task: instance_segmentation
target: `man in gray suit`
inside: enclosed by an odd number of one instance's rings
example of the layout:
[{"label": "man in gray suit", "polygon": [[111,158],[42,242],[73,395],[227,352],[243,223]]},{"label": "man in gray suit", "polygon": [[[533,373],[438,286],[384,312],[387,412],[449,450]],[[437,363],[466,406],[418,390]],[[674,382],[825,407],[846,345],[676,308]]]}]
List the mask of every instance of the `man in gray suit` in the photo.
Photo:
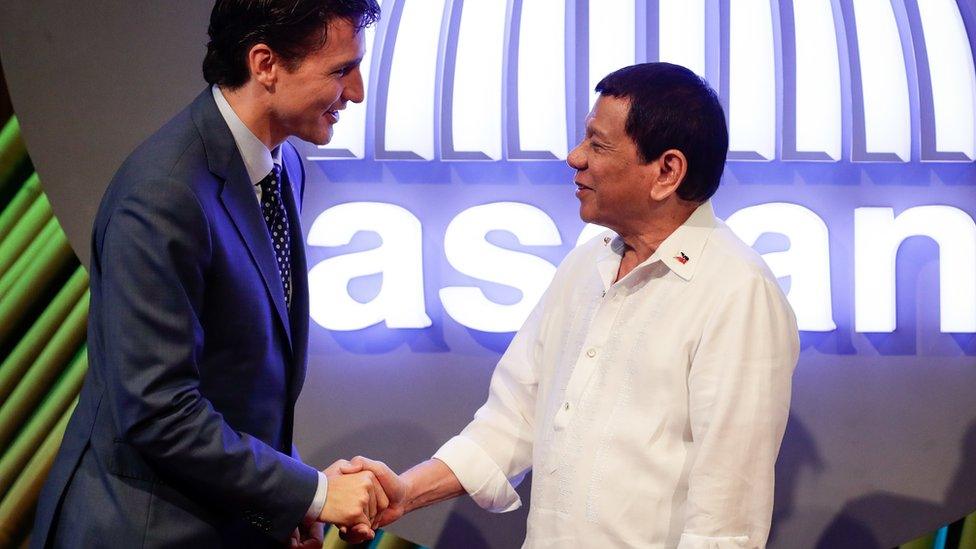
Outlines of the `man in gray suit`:
[{"label": "man in gray suit", "polygon": [[376,0],[218,0],[211,16],[204,75],[211,86],[130,155],[109,186],[94,223],[91,259],[91,303],[88,337],[90,368],[77,406],[39,501],[32,547],[263,547],[283,544],[321,546],[322,521],[366,529],[389,502],[370,471],[339,476],[340,461],[323,473],[301,462],[292,444],[294,406],[305,376],[309,306],[300,212],[305,175],[299,155],[285,139],[293,136],[318,144],[326,144],[346,102],[362,102],[364,91],[359,66],[364,50],[362,29],[379,18]]}]

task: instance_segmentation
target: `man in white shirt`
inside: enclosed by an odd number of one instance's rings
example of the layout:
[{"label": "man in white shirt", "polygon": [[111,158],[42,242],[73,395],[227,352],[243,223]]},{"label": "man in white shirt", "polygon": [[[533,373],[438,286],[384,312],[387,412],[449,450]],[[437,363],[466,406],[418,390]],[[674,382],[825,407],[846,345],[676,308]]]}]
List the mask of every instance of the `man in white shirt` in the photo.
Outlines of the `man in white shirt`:
[{"label": "man in white shirt", "polygon": [[776,280],[760,257],[715,217],[709,200],[719,184],[729,144],[721,103],[706,83],[687,69],[666,63],[650,63],[618,69],[596,85],[600,95],[586,121],[586,137],[567,157],[574,170],[582,220],[612,229],[571,252],[560,266],[551,285],[512,342],[493,374],[488,398],[469,425],[426,461],[397,477],[383,463],[356,457],[352,462],[373,469],[392,501],[378,522],[387,524],[413,509],[466,493],[489,511],[506,512],[521,506],[515,487],[529,468],[534,473],[525,547],[679,547],[683,549],[764,547],[769,531],[773,500],[774,466],[788,415],[792,373],[798,357],[798,334],[794,316]]}]

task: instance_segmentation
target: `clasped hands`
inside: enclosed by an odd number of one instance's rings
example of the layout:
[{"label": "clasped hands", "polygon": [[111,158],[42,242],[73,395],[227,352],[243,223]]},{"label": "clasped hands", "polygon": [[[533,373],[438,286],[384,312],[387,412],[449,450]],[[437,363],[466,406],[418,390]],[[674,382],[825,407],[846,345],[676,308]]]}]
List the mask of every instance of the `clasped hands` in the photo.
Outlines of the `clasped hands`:
[{"label": "clasped hands", "polygon": [[320,522],[335,524],[344,540],[353,544],[374,539],[376,529],[397,520],[404,514],[405,484],[389,467],[382,462],[358,456],[350,460],[338,460],[323,471],[328,479],[328,491],[325,505],[320,515]]}]

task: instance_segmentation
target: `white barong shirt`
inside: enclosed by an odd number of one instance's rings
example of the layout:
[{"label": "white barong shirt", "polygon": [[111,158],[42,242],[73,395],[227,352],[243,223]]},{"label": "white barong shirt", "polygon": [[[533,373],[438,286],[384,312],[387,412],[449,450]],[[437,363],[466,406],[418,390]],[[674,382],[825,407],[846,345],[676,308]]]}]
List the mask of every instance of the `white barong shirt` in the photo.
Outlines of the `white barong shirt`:
[{"label": "white barong shirt", "polygon": [[764,547],[769,530],[773,503],[774,466],[788,416],[792,373],[798,358],[799,343],[795,317],[774,276],[757,253],[738,239],[705,202],[638,267],[614,283],[625,245],[609,231],[572,251],[561,264],[549,289],[514,338],[492,375],[488,398],[467,427],[433,456],[447,464],[479,506],[495,512],[513,511],[522,504],[513,486],[532,468],[532,498],[525,548],[616,547],[711,549]]}]

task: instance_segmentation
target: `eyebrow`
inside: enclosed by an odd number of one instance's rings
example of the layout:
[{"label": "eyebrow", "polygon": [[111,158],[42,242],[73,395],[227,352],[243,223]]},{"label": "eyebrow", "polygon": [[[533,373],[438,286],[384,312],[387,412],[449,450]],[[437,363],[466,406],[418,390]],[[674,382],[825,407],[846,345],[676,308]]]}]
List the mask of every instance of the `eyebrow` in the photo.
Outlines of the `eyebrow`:
[{"label": "eyebrow", "polygon": [[604,132],[590,124],[588,124],[586,128],[587,133],[591,134],[591,135],[601,139],[606,140],[608,136]]},{"label": "eyebrow", "polygon": [[361,64],[363,57],[357,57],[353,59],[336,65],[334,70],[345,69],[351,68]]}]

